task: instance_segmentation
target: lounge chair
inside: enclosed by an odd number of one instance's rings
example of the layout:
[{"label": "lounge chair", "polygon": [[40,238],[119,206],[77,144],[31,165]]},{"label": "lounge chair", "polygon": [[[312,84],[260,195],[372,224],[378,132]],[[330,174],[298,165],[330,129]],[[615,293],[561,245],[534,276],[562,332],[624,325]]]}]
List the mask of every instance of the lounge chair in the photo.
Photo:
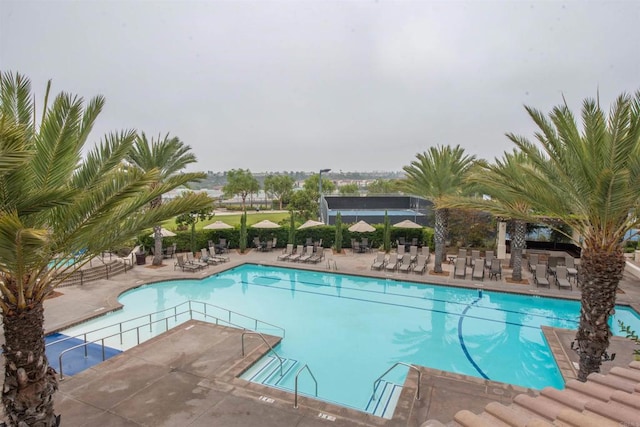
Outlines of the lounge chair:
[{"label": "lounge chair", "polygon": [[177,260],[175,264],[174,265],[174,269],[175,271],[176,267],[180,267],[183,271],[189,271],[194,272],[200,269],[200,267],[186,262],[182,254],[176,256]]},{"label": "lounge chair", "polygon": [[550,288],[550,283],[548,279],[548,273],[547,266],[543,264],[537,264],[535,269],[534,282],[537,287],[544,286]]},{"label": "lounge chair", "polygon": [[501,278],[502,271],[501,270],[501,260],[496,258],[493,258],[489,269],[489,277],[490,279],[494,278],[497,280],[499,275]]},{"label": "lounge chair", "polygon": [[577,284],[577,279],[578,271],[575,265],[575,260],[574,258],[569,256],[565,260],[565,265],[567,269],[567,273],[569,281],[572,277],[573,277]]},{"label": "lounge chair", "polygon": [[383,252],[378,252],[377,255],[372,264],[371,267],[372,270],[380,270],[385,266],[386,260],[385,253]]},{"label": "lounge chair", "polygon": [[555,281],[559,289],[563,289],[567,288],[572,290],[572,286],[570,282],[567,277],[568,277],[568,270],[566,266],[557,266],[556,269]]},{"label": "lounge chair", "polygon": [[397,247],[396,261],[399,262],[400,262],[403,257],[403,256],[405,253],[405,246],[403,245]]},{"label": "lounge chair", "polygon": [[214,258],[210,256],[207,249],[202,247],[201,251],[201,255],[200,260],[207,263],[207,264],[216,265],[220,262],[219,260]]},{"label": "lounge chair", "polygon": [[422,253],[426,258],[426,259],[427,264],[430,260],[430,247],[428,246],[423,246],[422,249]]},{"label": "lounge chair", "polygon": [[208,269],[209,264],[207,263],[194,258],[193,254],[191,252],[187,252],[186,255],[186,263],[190,264],[195,265],[200,268],[204,268],[207,267]]},{"label": "lounge chair", "polygon": [[403,256],[401,263],[398,268],[399,272],[409,273],[411,270],[412,266],[411,257],[410,253],[405,253]]},{"label": "lounge chair", "polygon": [[484,262],[479,262],[483,259],[479,258],[477,262],[474,263],[472,271],[472,280],[479,280],[483,281],[485,273]]},{"label": "lounge chair", "polygon": [[537,254],[530,254],[528,257],[528,267],[531,273],[535,272],[536,266],[539,262],[539,255]]},{"label": "lounge chair", "polygon": [[315,251],[307,261],[309,263],[319,263],[324,257],[324,249],[320,247]]},{"label": "lounge chair", "polygon": [[463,277],[461,278],[466,279],[466,256],[464,257],[459,257],[455,260],[454,271],[454,278],[459,277]]},{"label": "lounge chair", "polygon": [[314,254],[313,248],[314,249],[313,245],[307,245],[306,248],[305,253],[300,257],[298,261],[301,262],[308,262]]},{"label": "lounge chair", "polygon": [[428,258],[424,255],[418,255],[417,261],[413,269],[413,272],[418,274],[422,274],[426,271],[428,262]]},{"label": "lounge chair", "polygon": [[417,261],[418,247],[414,245],[410,246],[410,254],[411,262],[414,263]]},{"label": "lounge chair", "polygon": [[[469,259],[469,266],[474,266],[475,264],[476,259],[479,259],[480,257],[480,251],[478,250],[472,250],[471,253],[471,255]],[[483,266],[484,268],[484,265]]]},{"label": "lounge chair", "polygon": [[494,258],[494,251],[485,251],[485,268],[490,269],[492,262],[492,261]]},{"label": "lounge chair", "polygon": [[551,256],[548,258],[547,265],[548,273],[551,274],[555,275],[556,269],[559,264],[560,257]]},{"label": "lounge chair", "polygon": [[284,261],[288,260],[291,256],[293,253],[293,244],[287,244],[286,248],[283,250],[282,254],[277,257],[277,260]]},{"label": "lounge chair", "polygon": [[210,257],[219,262],[226,262],[230,260],[231,259],[227,256],[222,255],[216,253],[216,248],[212,245],[209,249]]},{"label": "lounge chair", "polygon": [[390,254],[389,258],[384,268],[388,271],[393,271],[397,270],[398,266],[398,262],[397,258],[395,254]]},{"label": "lounge chair", "polygon": [[304,245],[297,245],[295,253],[292,254],[288,259],[289,261],[296,262],[300,260],[300,259],[304,254]]},{"label": "lounge chair", "polygon": [[464,259],[466,265],[466,261],[467,251],[466,249],[459,249],[458,252],[456,259],[456,261],[459,259]]}]

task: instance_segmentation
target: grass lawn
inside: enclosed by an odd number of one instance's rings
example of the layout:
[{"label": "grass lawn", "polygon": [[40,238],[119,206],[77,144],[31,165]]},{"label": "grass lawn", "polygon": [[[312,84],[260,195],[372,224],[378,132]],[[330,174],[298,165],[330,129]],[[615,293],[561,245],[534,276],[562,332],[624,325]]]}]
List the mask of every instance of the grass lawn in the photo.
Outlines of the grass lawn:
[{"label": "grass lawn", "polygon": [[[258,212],[254,211],[247,211],[247,227],[251,225],[266,219],[279,224],[284,219],[289,219],[289,212],[278,212],[262,211]],[[215,215],[211,220],[201,221],[196,224],[196,230],[200,230],[205,226],[216,221],[221,221],[233,226],[240,225],[241,212],[237,213],[220,215]],[[176,228],[175,219],[163,221],[162,226],[169,230],[175,231]]]}]

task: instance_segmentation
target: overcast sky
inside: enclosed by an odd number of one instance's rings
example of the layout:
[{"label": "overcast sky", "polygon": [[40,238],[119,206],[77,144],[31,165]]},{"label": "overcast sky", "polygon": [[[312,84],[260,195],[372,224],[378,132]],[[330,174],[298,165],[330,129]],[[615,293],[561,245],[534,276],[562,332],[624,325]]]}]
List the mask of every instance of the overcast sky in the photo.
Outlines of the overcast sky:
[{"label": "overcast sky", "polygon": [[53,90],[77,93],[86,99],[101,93],[107,102],[92,135],[93,142],[109,131],[134,128],[152,135],[171,133],[192,147],[199,161],[191,170],[218,171],[246,167],[253,172],[291,170],[316,171],[324,167],[339,171],[400,170],[431,145],[461,145],[469,153],[490,160],[513,147],[503,134],[508,131],[532,137],[534,128],[522,106],[526,104],[547,111],[562,101],[562,94],[577,112],[584,97],[594,97],[599,90],[601,103],[607,107],[619,93],[640,90],[640,1],[513,2],[269,1],[0,1],[0,69],[20,72],[29,76],[40,95],[48,79],[53,79]]}]

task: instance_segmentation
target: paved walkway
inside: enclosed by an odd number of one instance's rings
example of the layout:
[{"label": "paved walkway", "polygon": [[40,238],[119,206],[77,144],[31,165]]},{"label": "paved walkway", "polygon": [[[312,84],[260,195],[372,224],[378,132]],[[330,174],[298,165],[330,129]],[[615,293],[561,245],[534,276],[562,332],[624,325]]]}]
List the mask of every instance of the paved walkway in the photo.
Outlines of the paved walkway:
[{"label": "paved walkway", "polygon": [[[266,352],[266,346],[254,346],[247,358],[239,357],[239,332],[198,322],[191,322],[80,374],[62,381],[56,400],[57,410],[63,415],[63,425],[140,426],[290,426],[356,426],[360,425],[417,426],[427,418],[448,422],[456,412],[464,408],[479,413],[490,400],[507,403],[518,393],[533,391],[480,379],[424,368],[420,401],[415,400],[417,373],[410,372],[393,420],[386,420],[355,411],[313,400],[302,399],[300,409],[293,409],[293,397],[289,394],[234,378],[250,363]],[[231,253],[231,262],[196,273],[174,271],[173,260],[161,267],[139,266],[110,280],[101,280],[86,285],[59,288],[60,296],[45,301],[45,329],[50,333],[119,307],[117,296],[124,291],[144,283],[181,278],[203,277],[247,262],[283,266],[290,264],[276,260],[278,252],[262,253],[253,251],[246,254]],[[578,299],[580,290],[537,289],[530,283],[525,285],[506,283],[510,272],[504,268],[503,280],[476,282],[440,275],[420,275],[371,271],[374,254],[334,254],[326,249],[326,261],[316,265],[292,264],[297,268],[329,270],[344,273],[432,283]],[[618,302],[629,304],[640,311],[640,281],[632,274],[625,274]],[[559,351],[567,353],[568,337],[559,333]],[[453,267],[445,264],[448,273]],[[527,270],[524,277],[531,278]]]}]

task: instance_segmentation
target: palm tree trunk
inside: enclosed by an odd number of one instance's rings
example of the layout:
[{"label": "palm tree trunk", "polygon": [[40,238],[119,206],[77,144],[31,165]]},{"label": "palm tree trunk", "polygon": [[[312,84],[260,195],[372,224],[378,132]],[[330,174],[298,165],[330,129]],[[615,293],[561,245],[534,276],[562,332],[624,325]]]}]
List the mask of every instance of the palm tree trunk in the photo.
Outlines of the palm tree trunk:
[{"label": "palm tree trunk", "polygon": [[[161,228],[161,225],[155,225],[153,231],[154,229],[154,255],[153,260],[151,264],[157,266],[162,265],[163,258],[162,249],[163,240]],[[150,206],[151,210],[160,206],[162,202],[162,198],[161,196],[151,201]]]},{"label": "palm tree trunk", "polygon": [[608,322],[609,318],[613,313],[616,299],[616,291],[623,274],[625,264],[624,255],[619,248],[613,252],[600,248],[595,250],[584,248],[581,255],[582,296],[579,328],[576,335],[576,339],[580,356],[580,367],[577,380],[586,381],[588,375],[594,372],[599,372],[603,354],[609,346],[609,338],[611,334]]},{"label": "palm tree trunk", "polygon": [[53,406],[53,396],[58,387],[55,370],[49,366],[45,353],[44,332],[44,311],[42,302],[38,302],[29,308],[22,310],[17,310],[4,313],[4,330],[6,344],[2,347],[5,359],[5,378],[2,399],[7,420],[8,426],[36,426],[49,427],[58,425]]},{"label": "palm tree trunk", "polygon": [[511,258],[513,271],[512,274],[512,279],[515,281],[522,281],[522,256],[523,250],[526,246],[526,222],[521,220],[514,220],[514,231],[511,248]]},{"label": "palm tree trunk", "polygon": [[449,209],[435,209],[435,249],[434,272],[438,273],[442,273],[442,262],[445,254],[445,250],[447,231]]}]

